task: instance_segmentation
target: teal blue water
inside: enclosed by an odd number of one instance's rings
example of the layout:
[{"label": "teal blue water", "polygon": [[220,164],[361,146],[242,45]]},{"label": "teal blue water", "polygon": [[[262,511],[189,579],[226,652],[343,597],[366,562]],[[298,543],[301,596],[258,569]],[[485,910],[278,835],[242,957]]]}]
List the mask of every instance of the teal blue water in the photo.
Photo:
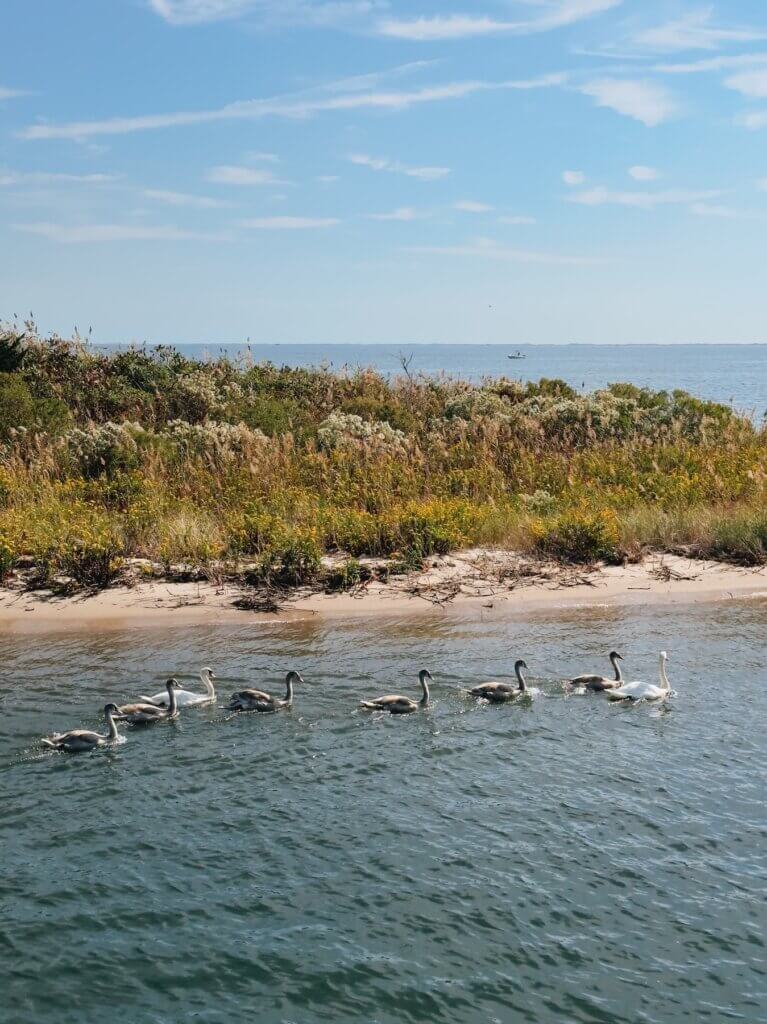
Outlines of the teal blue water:
[{"label": "teal blue water", "polygon": [[[0,637],[0,768],[2,867],[0,874],[1,1019],[12,1023],[241,1024],[360,1024],[535,1022],[578,1024],[677,1024],[767,1021],[765,739],[767,704],[766,602],[678,608],[576,611],[521,621],[474,622],[446,616],[374,623],[363,621]],[[127,741],[115,749],[74,756],[40,752],[35,739],[50,730],[97,723],[103,702],[154,691],[171,671],[189,680],[207,663],[220,675],[222,698],[245,684],[278,689],[286,668],[296,667],[306,680],[290,713],[230,718],[218,708],[187,710],[176,723],[127,730]],[[623,652],[630,675],[655,678],[657,651],[666,647],[675,695],[665,708],[612,706],[600,697],[565,696],[558,680],[577,671],[601,669],[613,645]],[[525,705],[485,707],[468,700],[461,687],[510,672],[517,656],[526,657],[540,694]],[[355,711],[357,699],[393,689],[417,693],[415,674],[424,665],[435,675],[431,709],[406,719],[372,718]]]}]

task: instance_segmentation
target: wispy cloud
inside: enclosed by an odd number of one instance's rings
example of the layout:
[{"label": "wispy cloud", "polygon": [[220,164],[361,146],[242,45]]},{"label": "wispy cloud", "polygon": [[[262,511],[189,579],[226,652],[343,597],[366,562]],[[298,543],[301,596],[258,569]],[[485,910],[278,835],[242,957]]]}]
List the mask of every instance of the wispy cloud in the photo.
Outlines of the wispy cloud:
[{"label": "wispy cloud", "polygon": [[23,97],[30,94],[26,91],[0,86],[0,101]]},{"label": "wispy cloud", "polygon": [[691,205],[690,212],[697,216],[721,219],[751,219],[750,215],[734,208],[719,204],[713,204],[701,202],[696,202]]},{"label": "wispy cloud", "polygon": [[671,74],[693,74],[717,72],[767,63],[767,53],[752,53],[746,54],[712,57],[689,62],[667,63],[654,65],[651,70],[658,73]]},{"label": "wispy cloud", "polygon": [[714,50],[727,43],[752,42],[767,38],[767,33],[750,27],[725,27],[717,25],[713,22],[714,8],[710,6],[700,10],[692,12],[679,19],[667,22],[659,26],[639,32],[634,37],[633,42],[638,47],[655,51],[668,52],[699,49]]},{"label": "wispy cloud", "polygon": [[498,218],[499,223],[512,226],[531,225],[535,224],[537,220],[533,217],[524,215],[504,215]]},{"label": "wispy cloud", "polygon": [[725,78],[724,84],[728,88],[738,92],[750,99],[762,99],[767,98],[767,68],[742,72]]},{"label": "wispy cloud", "polygon": [[295,216],[276,216],[272,217],[253,218],[240,221],[240,226],[245,228],[261,230],[285,231],[322,229],[331,227],[341,223],[337,218],[322,218]]},{"label": "wispy cloud", "polygon": [[172,206],[202,209],[217,209],[232,206],[228,201],[213,198],[166,190],[152,189],[145,189],[142,194],[146,198]]},{"label": "wispy cloud", "polygon": [[264,26],[293,25],[326,25],[341,24],[367,18],[382,5],[372,0],[270,0],[148,0],[148,6],[168,23],[175,26],[188,26],[251,16],[256,23]]},{"label": "wispy cloud", "polygon": [[654,127],[676,116],[681,113],[681,106],[674,94],[662,85],[650,80],[639,80],[604,78],[589,82],[579,88],[582,93],[593,98],[598,106],[611,109],[622,115],[635,119],[650,127]]},{"label": "wispy cloud", "polygon": [[487,16],[453,14],[411,19],[388,18],[378,23],[378,34],[405,40],[422,42],[452,40],[499,34],[522,35],[540,33],[563,27],[619,6],[622,0],[557,0],[557,2],[545,4],[544,13],[537,17],[519,21],[502,20]]},{"label": "wispy cloud", "polygon": [[450,246],[425,246],[411,247],[407,251],[415,253],[478,258],[510,262],[551,265],[587,265],[600,262],[588,257],[574,256],[538,251],[512,248],[489,238],[479,238],[462,245]]},{"label": "wispy cloud", "polygon": [[228,237],[224,234],[191,231],[171,226],[150,226],[115,224],[95,224],[71,226],[47,222],[14,225],[15,230],[65,244],[93,243],[131,241],[223,241]]},{"label": "wispy cloud", "polygon": [[366,154],[356,153],[348,155],[348,160],[353,164],[366,167],[377,172],[385,171],[385,172],[401,174],[424,181],[432,181],[441,179],[446,177],[451,173],[449,168],[434,166],[408,166],[398,161],[394,161],[387,158],[376,157]]},{"label": "wispy cloud", "polygon": [[52,172],[20,172],[0,169],[0,187],[32,185],[65,184],[89,184],[94,185],[111,183],[117,180],[117,176],[108,174],[75,174]]},{"label": "wispy cloud", "polygon": [[114,118],[97,121],[83,121],[58,124],[40,123],[29,126],[19,134],[23,138],[32,140],[47,139],[70,139],[80,141],[96,136],[129,134],[137,132],[231,120],[255,120],[270,116],[293,119],[309,117],[320,112],[361,110],[402,111],[418,105],[453,100],[488,91],[528,90],[552,87],[564,84],[567,76],[561,72],[524,80],[492,81],[475,80],[451,82],[412,90],[338,91],[341,83],[332,83],[315,92],[285,95],[272,98],[233,102],[223,107],[205,111],[192,111]]},{"label": "wispy cloud", "polygon": [[562,172],[562,179],[566,185],[573,187],[581,185],[586,181],[585,175],[582,171],[574,170],[566,170]]},{"label": "wispy cloud", "polygon": [[229,165],[220,165],[208,169],[205,174],[205,179],[211,183],[234,186],[269,186],[286,184],[288,183],[276,177],[271,171],[249,167]]},{"label": "wispy cloud", "polygon": [[385,222],[410,222],[424,216],[412,207],[401,207],[388,213],[368,214],[368,219]]},{"label": "wispy cloud", "polygon": [[648,182],[657,180],[660,176],[659,171],[655,168],[643,165],[636,165],[629,168],[628,173],[634,180],[642,182]]},{"label": "wispy cloud", "polygon": [[679,189],[654,192],[644,191],[614,191],[602,186],[599,186],[589,190],[568,194],[567,199],[572,202],[588,206],[618,205],[650,210],[663,205],[687,204],[702,203],[722,196],[722,190],[689,190]]},{"label": "wispy cloud", "polygon": [[493,207],[485,203],[472,200],[458,200],[453,205],[456,210],[473,214],[481,214],[491,212]]},{"label": "wispy cloud", "polygon": [[755,131],[767,128],[767,111],[751,111],[737,116],[735,120],[736,124],[749,130]]}]

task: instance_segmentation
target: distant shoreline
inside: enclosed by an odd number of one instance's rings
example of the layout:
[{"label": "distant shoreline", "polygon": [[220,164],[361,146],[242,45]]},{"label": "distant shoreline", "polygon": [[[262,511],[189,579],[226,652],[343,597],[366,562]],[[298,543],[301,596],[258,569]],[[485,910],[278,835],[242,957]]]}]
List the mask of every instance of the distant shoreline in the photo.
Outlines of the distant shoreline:
[{"label": "distant shoreline", "polygon": [[511,618],[533,612],[555,615],[569,609],[678,605],[767,598],[767,570],[657,554],[637,565],[584,567],[541,566],[539,575],[503,579],[506,560],[518,558],[514,553],[487,549],[474,549],[430,560],[429,569],[336,594],[298,590],[280,595],[276,612],[250,611],[235,606],[249,590],[240,583],[180,582],[158,579],[129,586],[116,586],[90,594],[76,593],[58,598],[49,592],[9,588],[0,590],[0,633],[7,635],[77,629],[175,628],[181,626],[283,623],[323,619],[329,621],[356,618],[385,619],[427,614],[450,615],[477,621],[490,617]]}]

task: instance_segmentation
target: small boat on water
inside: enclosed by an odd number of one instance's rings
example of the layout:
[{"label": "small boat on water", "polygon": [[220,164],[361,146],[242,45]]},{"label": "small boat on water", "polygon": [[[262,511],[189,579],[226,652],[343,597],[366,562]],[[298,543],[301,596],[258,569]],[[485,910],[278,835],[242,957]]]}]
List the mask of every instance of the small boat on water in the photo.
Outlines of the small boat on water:
[{"label": "small boat on water", "polygon": [[508,359],[525,359],[526,355],[519,351],[515,352],[517,353],[512,353],[508,355]]}]

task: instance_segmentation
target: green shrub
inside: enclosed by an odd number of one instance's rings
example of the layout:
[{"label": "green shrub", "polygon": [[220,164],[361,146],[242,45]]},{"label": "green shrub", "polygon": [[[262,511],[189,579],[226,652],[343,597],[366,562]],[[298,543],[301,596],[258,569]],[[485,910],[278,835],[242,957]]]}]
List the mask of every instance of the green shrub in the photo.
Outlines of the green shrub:
[{"label": "green shrub", "polygon": [[537,548],[542,554],[560,561],[587,564],[602,560],[610,562],[618,559],[619,530],[615,514],[609,511],[590,512],[572,511],[564,514],[549,524],[539,523],[534,525],[533,534]]},{"label": "green shrub", "polygon": [[65,548],[58,559],[61,570],[81,587],[96,589],[105,589],[115,582],[120,575],[124,566],[124,561],[117,547],[112,543],[82,541],[73,543]]},{"label": "green shrub", "polygon": [[7,373],[0,373],[0,440],[6,440],[13,436],[20,428],[24,431],[44,431],[50,433],[58,433],[65,429],[70,419],[69,412],[63,403],[55,399],[34,397],[27,383],[18,375]]}]

